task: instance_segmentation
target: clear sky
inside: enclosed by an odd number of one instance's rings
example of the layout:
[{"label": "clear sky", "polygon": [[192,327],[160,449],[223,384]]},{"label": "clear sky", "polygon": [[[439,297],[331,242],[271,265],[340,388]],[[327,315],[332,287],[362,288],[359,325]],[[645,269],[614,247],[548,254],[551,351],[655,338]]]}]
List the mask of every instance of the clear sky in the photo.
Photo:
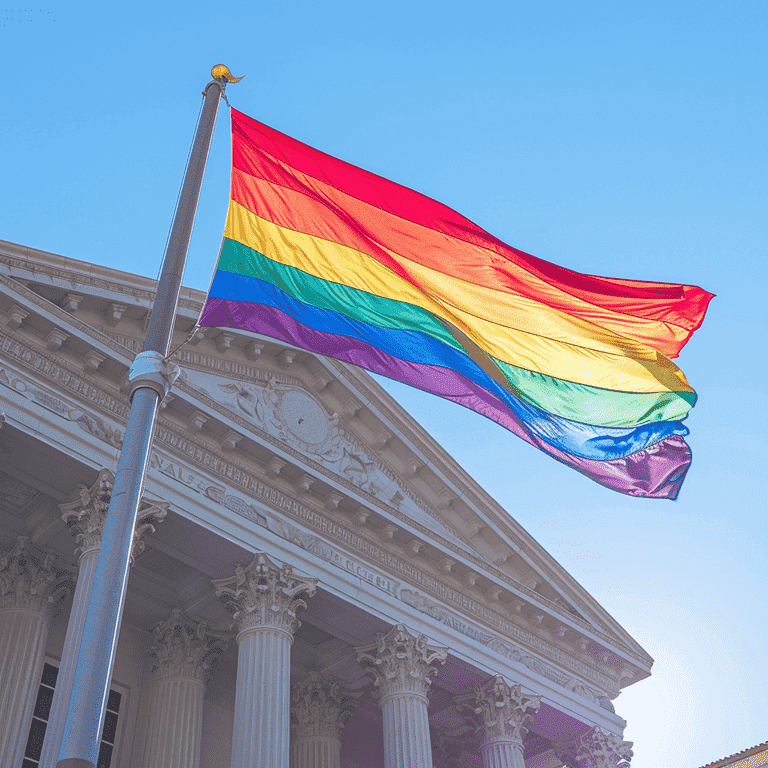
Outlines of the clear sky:
[{"label": "clear sky", "polygon": [[[0,238],[121,269],[156,277],[204,87],[212,64],[222,62],[247,79],[228,89],[233,106],[293,136],[447,203],[503,240],[540,257],[591,274],[697,284],[717,294],[705,322],[678,360],[701,398],[688,421],[694,463],[677,503],[622,497],[555,463],[484,418],[401,385],[386,384],[392,393],[505,508],[606,607],[656,660],[653,677],[629,688],[614,702],[635,745],[635,768],[694,768],[768,739],[768,641],[766,526],[766,323],[768,2],[518,2],[377,2],[205,3],[58,3],[4,11],[0,42],[4,72],[0,130]],[[206,289],[219,247],[228,198],[229,116],[222,108],[203,190],[185,283]]]}]

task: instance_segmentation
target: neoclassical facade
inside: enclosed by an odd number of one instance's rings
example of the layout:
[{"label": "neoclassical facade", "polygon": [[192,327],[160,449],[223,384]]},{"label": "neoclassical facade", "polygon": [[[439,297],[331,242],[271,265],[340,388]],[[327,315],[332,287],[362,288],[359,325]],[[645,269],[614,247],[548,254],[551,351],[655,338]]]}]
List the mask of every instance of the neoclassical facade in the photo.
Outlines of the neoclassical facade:
[{"label": "neoclassical facade", "polygon": [[[183,372],[161,406],[134,542],[128,592],[101,745],[99,768],[615,768],[628,765],[633,752],[612,703],[623,687],[649,676],[652,659],[375,381],[361,370],[246,333],[203,328],[173,356]],[[129,406],[124,388],[129,365],[140,347],[155,284],[152,280],[0,241],[0,766],[54,768],[95,566]],[[176,345],[188,337],[201,306],[202,293],[185,289],[176,321]]]}]

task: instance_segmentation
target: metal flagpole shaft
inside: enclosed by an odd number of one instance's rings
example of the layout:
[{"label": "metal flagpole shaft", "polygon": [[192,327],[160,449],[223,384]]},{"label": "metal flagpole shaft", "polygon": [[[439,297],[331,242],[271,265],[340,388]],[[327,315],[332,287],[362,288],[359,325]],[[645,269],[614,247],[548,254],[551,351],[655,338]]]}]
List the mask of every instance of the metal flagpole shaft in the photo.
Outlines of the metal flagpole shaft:
[{"label": "metal flagpole shaft", "polygon": [[158,405],[170,388],[178,369],[164,360],[170,347],[182,276],[219,103],[227,82],[237,81],[222,64],[212,69],[214,79],[206,87],[204,104],[199,120],[157,288],[143,350],[136,358],[129,374],[132,403],[114,483],[76,666],[75,676],[56,768],[96,768],[105,712],[124,604],[133,536]]}]

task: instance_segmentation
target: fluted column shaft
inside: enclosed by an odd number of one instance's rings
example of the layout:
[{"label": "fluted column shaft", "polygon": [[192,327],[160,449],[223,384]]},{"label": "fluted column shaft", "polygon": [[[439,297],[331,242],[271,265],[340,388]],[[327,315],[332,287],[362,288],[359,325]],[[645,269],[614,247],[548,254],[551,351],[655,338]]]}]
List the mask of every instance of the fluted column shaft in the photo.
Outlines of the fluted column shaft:
[{"label": "fluted column shaft", "polygon": [[500,676],[495,676],[484,683],[476,685],[474,693],[456,697],[458,711],[470,710],[477,729],[481,734],[481,754],[484,768],[525,768],[523,738],[527,732],[526,725],[540,707],[541,697],[524,694],[521,685],[510,685]]},{"label": "fluted column shaft", "polygon": [[232,768],[289,768],[290,724],[290,650],[292,642],[291,634],[281,630],[260,627],[247,630],[238,637],[238,667],[235,709]]},{"label": "fluted column shaft", "polygon": [[494,740],[485,742],[481,747],[481,751],[483,768],[525,768],[523,744],[519,741],[515,740]]},{"label": "fluted column shaft", "polygon": [[335,738],[315,736],[295,741],[291,747],[291,768],[340,768],[340,757],[341,741]]},{"label": "fluted column shaft", "polygon": [[356,648],[358,659],[374,675],[375,683],[381,694],[380,705],[383,715],[385,768],[432,768],[432,750],[427,708],[428,703],[427,694],[433,676],[438,674],[434,662],[445,663],[448,649],[431,645],[423,634],[415,634],[399,623],[385,635],[379,633],[372,644]]},{"label": "fluted column shaft", "polygon": [[238,659],[232,761],[231,768],[289,768],[290,756],[290,650],[295,632],[300,624],[296,613],[307,605],[298,595],[313,595],[318,580],[297,576],[289,565],[278,565],[259,552],[246,568],[235,563],[235,576],[213,581],[217,596],[231,607],[238,630]]},{"label": "fluted column shaft", "polygon": [[294,738],[291,747],[291,768],[340,768],[341,732],[352,715],[361,692],[355,692],[343,689],[337,684],[328,680],[315,671],[311,671],[307,677],[294,685],[291,694],[294,704],[291,709]]},{"label": "fluted column shaft", "polygon": [[90,596],[94,580],[99,551],[97,547],[88,551],[80,557],[78,578],[74,594],[72,608],[67,628],[61,663],[56,682],[39,768],[54,768],[56,763],[66,720],[66,709],[71,693],[76,669],[77,653],[82,636]]},{"label": "fluted column shaft", "polygon": [[49,628],[49,622],[43,613],[32,610],[8,608],[0,612],[0,766],[20,766],[22,762],[35,702],[37,689],[40,683]]},{"label": "fluted column shaft", "polygon": [[385,768],[433,768],[432,752],[427,708],[428,702],[426,696],[408,693],[383,697],[380,704],[382,710],[384,730],[384,746]]},{"label": "fluted column shaft", "polygon": [[69,577],[54,566],[54,556],[29,545],[26,537],[19,537],[15,546],[0,556],[0,766],[14,768],[22,763],[44,662],[45,651],[52,611],[58,601],[68,590]]},{"label": "fluted column shaft", "polygon": [[150,650],[153,660],[151,697],[147,746],[145,751],[144,768],[198,768],[200,760],[204,694],[210,669],[227,643],[227,636],[217,632],[210,632],[206,623],[197,623],[188,617],[179,609],[174,609],[169,618],[154,628],[155,641]]},{"label": "fluted column shaft", "polygon": [[[114,483],[114,475],[108,469],[101,469],[93,486],[79,485],[76,500],[60,505],[62,515],[77,543],[76,551],[79,555],[79,566],[77,582],[57,679],[40,760],[40,768],[55,768],[64,731],[68,707],[75,677],[79,649],[82,641],[89,600],[95,581],[96,569],[105,522]],[[141,537],[146,531],[155,532],[153,524],[162,521],[167,513],[168,502],[152,502],[142,499],[131,552],[131,563],[144,547]]]},{"label": "fluted column shaft", "polygon": [[205,685],[200,680],[189,677],[172,676],[153,682],[150,707],[147,755],[144,764],[145,768],[198,768],[200,760],[200,748],[202,732],[203,708]]}]

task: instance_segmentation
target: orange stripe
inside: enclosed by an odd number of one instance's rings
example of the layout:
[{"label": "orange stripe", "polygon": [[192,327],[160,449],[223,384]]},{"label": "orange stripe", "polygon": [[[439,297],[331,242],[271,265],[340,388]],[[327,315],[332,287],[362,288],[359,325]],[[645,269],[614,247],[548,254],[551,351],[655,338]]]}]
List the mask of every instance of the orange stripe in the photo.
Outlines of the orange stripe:
[{"label": "orange stripe", "polygon": [[[281,226],[344,245],[371,256],[438,300],[463,312],[509,327],[603,351],[614,351],[617,345],[638,347],[633,338],[649,346],[658,345],[658,335],[666,330],[680,346],[688,333],[678,326],[620,315],[574,299],[556,288],[536,279],[547,298],[546,302],[531,299],[520,291],[500,291],[453,276],[424,265],[425,261],[434,262],[442,254],[444,262],[456,255],[456,261],[467,262],[475,256],[476,247],[432,230],[404,221],[352,198],[343,199],[343,194],[333,189],[334,199],[323,198],[326,190],[307,185],[303,192],[233,170],[232,199],[247,209]],[[577,315],[565,310],[566,302],[582,304],[582,311]]]}]

